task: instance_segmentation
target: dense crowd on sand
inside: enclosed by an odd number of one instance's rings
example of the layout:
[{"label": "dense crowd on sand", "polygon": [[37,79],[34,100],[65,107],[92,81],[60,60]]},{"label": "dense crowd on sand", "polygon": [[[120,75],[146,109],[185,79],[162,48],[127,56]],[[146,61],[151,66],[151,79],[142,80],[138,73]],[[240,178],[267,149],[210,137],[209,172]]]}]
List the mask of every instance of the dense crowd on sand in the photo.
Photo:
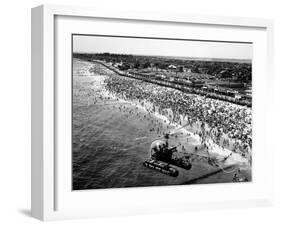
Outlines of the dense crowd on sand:
[{"label": "dense crowd on sand", "polygon": [[105,81],[105,86],[108,91],[120,98],[127,100],[132,100],[137,101],[143,105],[150,104],[150,112],[153,113],[157,112],[168,117],[171,124],[172,123],[176,123],[183,126],[191,126],[196,125],[199,129],[197,133],[200,137],[202,145],[207,146],[208,139],[212,139],[214,143],[230,149],[234,152],[238,153],[251,160],[252,133],[251,126],[251,109],[246,107],[239,106],[234,104],[218,100],[208,98],[197,95],[184,93],[174,89],[160,86],[134,79],[131,79],[119,76],[108,76]]}]

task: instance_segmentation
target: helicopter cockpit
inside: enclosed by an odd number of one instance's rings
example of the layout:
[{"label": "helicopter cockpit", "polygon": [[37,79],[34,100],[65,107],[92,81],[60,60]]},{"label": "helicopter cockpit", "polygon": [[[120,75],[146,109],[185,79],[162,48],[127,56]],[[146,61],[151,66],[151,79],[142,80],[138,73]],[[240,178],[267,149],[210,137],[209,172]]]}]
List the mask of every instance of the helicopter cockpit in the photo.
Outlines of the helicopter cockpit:
[{"label": "helicopter cockpit", "polygon": [[157,140],[153,141],[150,148],[151,158],[152,159],[165,161],[166,160],[170,160],[172,156],[173,152],[173,149],[170,149],[168,146],[168,142],[166,141],[160,140]]}]

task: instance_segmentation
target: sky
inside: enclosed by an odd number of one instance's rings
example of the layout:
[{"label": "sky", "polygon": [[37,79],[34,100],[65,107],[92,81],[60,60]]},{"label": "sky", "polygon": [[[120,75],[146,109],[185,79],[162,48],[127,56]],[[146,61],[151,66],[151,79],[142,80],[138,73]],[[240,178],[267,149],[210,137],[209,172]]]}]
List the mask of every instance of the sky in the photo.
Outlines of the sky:
[{"label": "sky", "polygon": [[182,57],[210,58],[233,59],[244,59],[251,60],[253,53],[253,46],[249,43],[234,43],[201,41],[179,40],[155,39],[124,37],[91,36],[89,35],[73,35],[73,53],[102,53],[106,52],[123,54],[144,55],[169,56]]}]

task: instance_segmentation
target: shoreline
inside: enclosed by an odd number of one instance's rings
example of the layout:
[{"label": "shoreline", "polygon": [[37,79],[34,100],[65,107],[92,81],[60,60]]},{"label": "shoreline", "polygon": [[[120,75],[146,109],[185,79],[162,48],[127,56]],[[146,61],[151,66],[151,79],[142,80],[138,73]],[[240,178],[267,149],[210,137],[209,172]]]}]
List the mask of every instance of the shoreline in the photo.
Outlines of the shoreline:
[{"label": "shoreline", "polygon": [[[136,100],[129,100],[123,99],[115,95],[104,88],[104,90],[102,90],[103,95],[106,97],[112,98],[115,102],[116,101],[120,102],[120,104],[125,104],[125,103],[136,107],[140,109],[146,113],[149,113],[154,117],[159,120],[161,120],[164,125],[169,125],[174,127],[174,130],[178,130],[181,133],[187,136],[187,134],[190,138],[194,138],[191,140],[196,140],[196,142],[189,142],[195,146],[201,146],[200,142],[200,138],[199,135],[198,135],[193,132],[186,129],[187,126],[183,127],[183,126],[177,123],[170,121],[168,117],[164,115],[161,114],[157,111],[154,112],[150,111],[149,106],[143,106]],[[212,148],[208,150],[210,154],[211,157],[221,157],[225,158],[231,154],[231,156],[226,160],[225,165],[231,165],[235,164],[242,165],[247,165],[248,163],[248,159],[244,157],[243,157],[239,154],[232,151],[226,148],[221,149],[223,148],[217,144],[209,137],[208,138],[208,142]],[[97,75],[103,77],[103,79],[105,79],[105,75]],[[148,105],[153,105],[153,104],[149,102]],[[186,154],[190,153],[194,153],[192,152],[186,152]]]}]

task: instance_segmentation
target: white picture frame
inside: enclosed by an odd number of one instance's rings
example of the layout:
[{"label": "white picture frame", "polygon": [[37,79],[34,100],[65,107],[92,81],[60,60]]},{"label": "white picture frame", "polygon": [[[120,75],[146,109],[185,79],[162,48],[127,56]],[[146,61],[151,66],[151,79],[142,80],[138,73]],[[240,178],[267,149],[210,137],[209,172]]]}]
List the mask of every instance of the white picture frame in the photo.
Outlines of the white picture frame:
[{"label": "white picture frame", "polygon": [[[272,155],[274,150],[270,149],[269,139],[266,137],[268,113],[271,105],[272,94],[271,87],[275,84],[272,71],[273,55],[273,21],[264,19],[176,14],[165,12],[161,13],[122,11],[111,9],[105,9],[50,5],[44,5],[32,9],[32,187],[31,213],[33,217],[43,220],[49,220],[103,216],[107,216],[192,210],[210,208],[222,208],[263,206],[273,204],[273,183],[271,177],[266,177],[266,173],[272,169]],[[254,164],[253,173],[257,175],[255,179],[247,189],[244,185],[214,185],[179,186],[127,189],[118,189],[103,191],[89,191],[70,196],[62,194],[64,182],[58,174],[63,175],[65,169],[60,171],[63,150],[57,148],[56,131],[58,121],[57,114],[56,95],[62,92],[63,87],[58,84],[58,78],[60,82],[65,78],[55,76],[57,72],[55,57],[59,42],[56,44],[56,34],[61,27],[55,25],[58,17],[70,17],[74,20],[85,19],[101,21],[105,19],[112,21],[124,21],[132,23],[143,23],[144,28],[151,23],[164,25],[166,24],[173,25],[216,26],[223,30],[232,27],[239,29],[260,31],[261,39],[255,47],[264,53],[261,59],[256,58],[258,63],[264,60],[261,70],[266,73],[255,79],[253,107],[256,120],[255,128],[258,146],[266,150],[266,157],[262,158],[257,153],[257,160]],[[209,196],[208,192],[222,192],[222,197],[216,199]],[[82,209],[81,205],[90,195],[96,202],[87,203]],[[227,199],[226,190],[238,193],[231,198]],[[160,196],[170,197],[174,195],[176,199],[161,200]],[[71,208],[58,208],[57,201],[64,202],[61,206],[68,206]],[[197,199],[196,194],[203,197]],[[64,152],[71,151],[64,148]],[[187,195],[192,194],[193,199]],[[206,189],[205,195],[201,194]],[[243,195],[243,189],[245,189],[245,195]],[[259,139],[262,135],[264,139]]]}]

